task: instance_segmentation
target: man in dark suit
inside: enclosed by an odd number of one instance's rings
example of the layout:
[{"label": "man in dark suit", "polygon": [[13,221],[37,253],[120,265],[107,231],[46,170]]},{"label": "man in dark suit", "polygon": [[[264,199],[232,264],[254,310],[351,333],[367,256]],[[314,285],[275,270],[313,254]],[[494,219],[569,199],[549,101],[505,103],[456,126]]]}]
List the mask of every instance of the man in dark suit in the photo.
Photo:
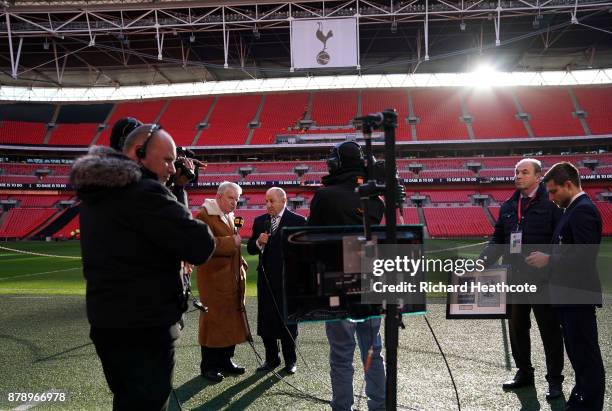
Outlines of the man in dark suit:
[{"label": "man in dark suit", "polygon": [[296,373],[296,361],[295,340],[297,336],[297,325],[286,325],[281,318],[281,310],[283,305],[282,294],[282,275],[283,269],[281,252],[282,248],[280,232],[282,227],[301,226],[306,224],[305,218],[286,209],[287,197],[285,191],[278,187],[272,187],[266,193],[266,203],[267,213],[257,217],[253,225],[253,232],[247,247],[249,254],[259,254],[257,289],[258,301],[257,332],[262,338],[265,348],[265,362],[257,370],[261,372],[270,371],[280,365],[278,342],[280,340],[287,373],[292,374]]},{"label": "man in dark suit", "polygon": [[[538,250],[537,245],[548,244],[562,213],[556,205],[548,199],[545,187],[541,182],[542,173],[540,160],[525,157],[515,165],[515,185],[517,189],[510,199],[502,204],[494,232],[489,244],[481,254],[481,258],[485,259],[488,265],[493,264],[502,254],[504,263],[511,266],[510,278],[513,283],[544,283],[546,270],[541,270],[527,265],[524,261],[530,250]],[[513,296],[509,329],[512,354],[518,369],[513,379],[503,383],[503,390],[512,390],[534,385],[534,369],[531,359],[531,312],[533,311],[542,340],[546,360],[548,389],[546,393],[547,401],[562,396],[563,366],[564,362],[562,333],[552,307],[537,301],[535,296],[532,300],[526,296]],[[520,242],[521,246],[509,246],[514,241]]]},{"label": "man in dark suit", "polygon": [[597,266],[598,247],[601,241],[602,226],[601,217],[597,209],[586,193],[582,192],[578,170],[569,162],[556,163],[546,174],[544,180],[551,199],[560,207],[564,209],[564,214],[555,231],[552,240],[553,246],[551,255],[538,251],[531,253],[526,262],[535,267],[549,267],[551,271],[551,282],[550,287],[551,301],[561,324],[566,350],[575,373],[575,383],[567,404],[567,410],[602,410],[605,390],[605,373],[599,345],[595,306],[602,306],[601,287]]}]

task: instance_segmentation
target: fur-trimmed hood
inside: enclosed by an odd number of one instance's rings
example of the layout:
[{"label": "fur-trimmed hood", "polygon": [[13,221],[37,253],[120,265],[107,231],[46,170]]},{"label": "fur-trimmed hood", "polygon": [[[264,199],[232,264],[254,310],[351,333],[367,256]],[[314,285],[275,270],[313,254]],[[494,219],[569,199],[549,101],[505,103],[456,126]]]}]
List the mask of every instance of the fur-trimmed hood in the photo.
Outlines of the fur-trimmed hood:
[{"label": "fur-trimmed hood", "polygon": [[70,176],[70,181],[77,191],[80,198],[84,200],[88,200],[87,196],[98,194],[109,189],[113,189],[122,188],[139,181],[142,175],[139,165],[124,155],[110,148],[101,146],[93,146],[89,149],[88,154],[77,159],[73,166]]}]

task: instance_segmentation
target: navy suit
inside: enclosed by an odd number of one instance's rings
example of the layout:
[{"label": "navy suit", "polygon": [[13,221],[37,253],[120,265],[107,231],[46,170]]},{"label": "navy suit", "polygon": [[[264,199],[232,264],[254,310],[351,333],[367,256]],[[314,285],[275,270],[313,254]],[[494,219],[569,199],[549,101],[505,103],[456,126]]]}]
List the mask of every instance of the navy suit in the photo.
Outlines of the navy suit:
[{"label": "navy suit", "polygon": [[599,344],[595,307],[601,304],[601,288],[597,266],[598,246],[601,240],[602,224],[599,212],[588,196],[584,194],[574,200],[566,210],[553,235],[553,248],[549,264],[551,271],[551,298],[561,325],[567,354],[575,373],[576,381],[568,401],[569,409],[592,410],[602,410],[605,390],[605,374]]},{"label": "navy suit", "polygon": [[281,235],[281,228],[286,227],[304,226],[307,222],[304,217],[285,209],[276,231],[269,237],[268,242],[261,251],[256,243],[260,234],[271,230],[271,218],[268,213],[257,217],[254,222],[252,235],[246,247],[250,255],[259,254],[258,276],[257,283],[258,306],[257,321],[257,334],[262,337],[266,350],[266,362],[272,364],[279,363],[277,339],[281,340],[283,355],[286,364],[296,363],[296,357],[294,340],[297,336],[297,325],[285,325],[280,314],[283,308],[282,278],[283,270]]}]

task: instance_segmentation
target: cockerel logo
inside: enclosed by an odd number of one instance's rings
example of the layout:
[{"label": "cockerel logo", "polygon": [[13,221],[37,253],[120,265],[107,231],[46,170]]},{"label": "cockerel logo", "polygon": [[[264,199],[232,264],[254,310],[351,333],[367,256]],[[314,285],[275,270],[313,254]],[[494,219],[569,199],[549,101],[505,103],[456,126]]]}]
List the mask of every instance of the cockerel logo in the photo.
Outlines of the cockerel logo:
[{"label": "cockerel logo", "polygon": [[324,34],[322,22],[318,22],[318,28],[316,34],[317,39],[323,43],[323,49],[317,54],[316,59],[318,64],[323,65],[327,65],[331,58],[328,52],[326,51],[327,47],[326,45],[328,40],[333,36],[333,30],[328,30],[327,34]]}]

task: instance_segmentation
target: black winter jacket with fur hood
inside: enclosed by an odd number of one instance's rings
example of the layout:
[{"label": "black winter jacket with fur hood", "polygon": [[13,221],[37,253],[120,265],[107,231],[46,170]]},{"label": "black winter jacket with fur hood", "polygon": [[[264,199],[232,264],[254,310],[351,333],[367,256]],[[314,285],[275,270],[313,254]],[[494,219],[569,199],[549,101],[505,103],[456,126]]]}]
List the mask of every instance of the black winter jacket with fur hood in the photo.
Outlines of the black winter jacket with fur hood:
[{"label": "black winter jacket with fur hood", "polygon": [[175,197],[155,179],[144,176],[136,163],[114,150],[103,147],[92,147],[87,155],[80,158],[75,162],[71,174],[71,182],[75,187],[81,200],[80,217],[81,243],[84,273],[87,283],[87,314],[91,326],[102,328],[123,328],[168,326],[180,320],[182,313],[182,285],[179,273],[181,260],[198,265],[207,261],[215,247],[214,239],[207,225],[193,218],[187,208],[176,201]]}]

